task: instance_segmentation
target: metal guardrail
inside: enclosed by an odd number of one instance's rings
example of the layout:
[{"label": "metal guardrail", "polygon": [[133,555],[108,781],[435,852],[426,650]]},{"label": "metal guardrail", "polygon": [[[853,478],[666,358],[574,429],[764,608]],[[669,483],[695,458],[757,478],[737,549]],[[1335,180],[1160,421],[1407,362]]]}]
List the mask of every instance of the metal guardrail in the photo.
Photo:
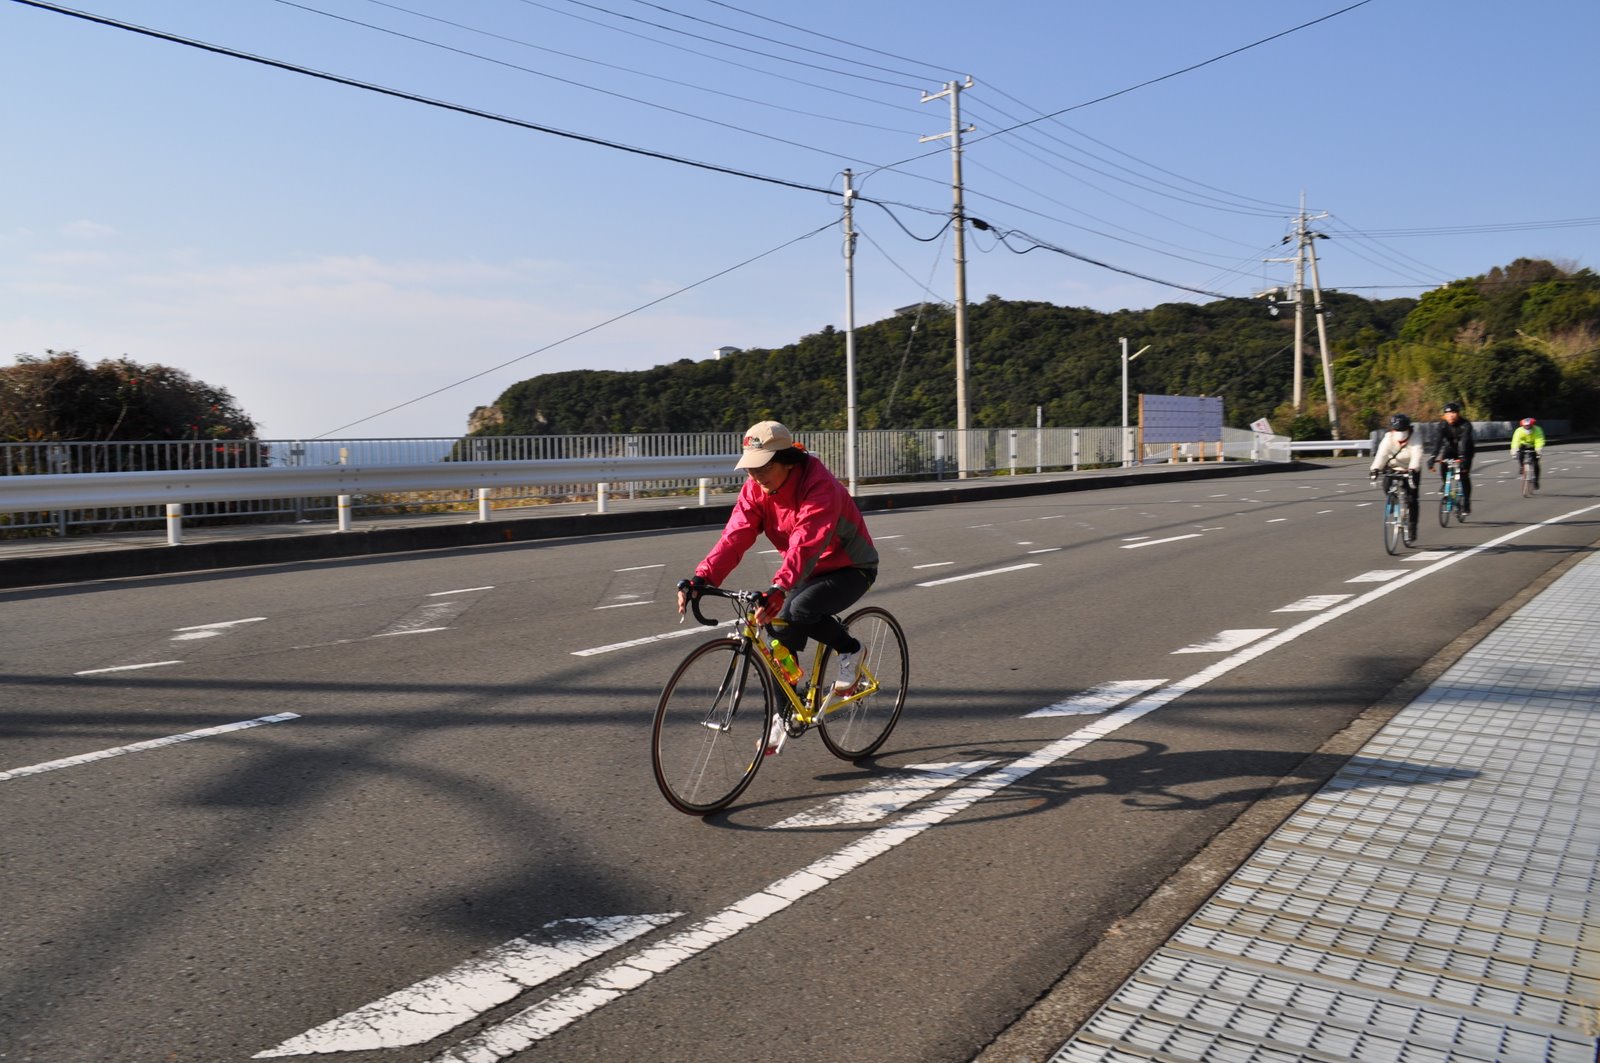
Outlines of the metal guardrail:
[{"label": "metal guardrail", "polygon": [[1371,439],[1341,440],[1295,441],[1288,443],[1291,453],[1304,453],[1343,450],[1369,451],[1374,447]]},{"label": "metal guardrail", "polygon": [[[231,522],[298,521],[335,518],[345,531],[353,514],[477,510],[477,520],[489,520],[491,510],[591,498],[603,512],[607,494],[699,492],[702,506],[710,488],[735,490],[744,478],[733,468],[740,438],[732,432],[447,439],[283,441],[110,441],[94,443],[0,443],[0,529],[68,534],[69,530],[158,524],[165,519],[170,536],[183,519]],[[1038,428],[865,430],[857,433],[856,468],[858,483],[954,479],[962,466],[973,476],[1109,466],[1122,463],[1118,428]],[[1224,428],[1219,454],[1233,461],[1291,461],[1286,439]],[[800,434],[805,446],[844,480],[849,470],[849,435],[834,429]],[[1197,459],[1165,457],[1166,447],[1147,448],[1140,461]]]}]

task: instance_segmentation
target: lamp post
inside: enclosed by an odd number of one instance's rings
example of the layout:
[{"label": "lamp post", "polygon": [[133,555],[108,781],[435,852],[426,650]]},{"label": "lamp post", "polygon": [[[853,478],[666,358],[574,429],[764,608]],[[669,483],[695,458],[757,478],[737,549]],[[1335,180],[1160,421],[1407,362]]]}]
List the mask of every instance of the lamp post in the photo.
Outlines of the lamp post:
[{"label": "lamp post", "polygon": [[1123,456],[1123,467],[1132,466],[1132,448],[1129,437],[1129,364],[1151,348],[1148,344],[1130,356],[1128,352],[1128,340],[1124,337],[1120,339],[1121,349],[1122,381],[1122,437],[1121,444]]}]

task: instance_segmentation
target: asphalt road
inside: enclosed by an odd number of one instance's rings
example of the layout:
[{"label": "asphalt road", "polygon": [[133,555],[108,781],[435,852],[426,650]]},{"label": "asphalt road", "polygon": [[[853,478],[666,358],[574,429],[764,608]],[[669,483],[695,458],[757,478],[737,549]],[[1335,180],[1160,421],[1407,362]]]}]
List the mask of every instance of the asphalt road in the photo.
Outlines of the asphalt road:
[{"label": "asphalt road", "polygon": [[[1600,452],[1578,445],[1547,448],[1545,491],[1521,500],[1503,453],[1480,460],[1473,518],[1446,531],[1425,511],[1419,548],[1393,559],[1382,550],[1377,495],[1359,467],[883,512],[869,518],[885,567],[869,599],[901,617],[912,648],[912,689],[900,727],[875,763],[834,761],[812,735],[787,745],[729,813],[703,820],[674,812],[654,789],[647,726],[662,681],[705,630],[677,624],[671,589],[714,540],[705,530],[562,541],[0,593],[0,1061],[229,1061],[330,1052],[353,1063],[449,1060],[968,1061],[1211,839],[1266,794],[1309,793],[1332,768],[1317,749],[1451,642],[1560,561],[1600,540]],[[837,810],[865,787],[922,784],[920,801],[867,823]],[[765,586],[773,556],[751,552],[735,580]]]}]

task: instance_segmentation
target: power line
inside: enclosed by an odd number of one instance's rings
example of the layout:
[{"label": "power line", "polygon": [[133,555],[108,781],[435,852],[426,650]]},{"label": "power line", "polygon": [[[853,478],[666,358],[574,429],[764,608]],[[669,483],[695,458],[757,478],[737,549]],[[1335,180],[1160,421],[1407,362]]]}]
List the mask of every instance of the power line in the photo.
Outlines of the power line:
[{"label": "power line", "polygon": [[521,355],[406,401],[319,434],[311,439],[321,439],[404,408],[548,351],[634,315],[733,272],[831,228],[839,223],[839,219],[833,219],[825,224],[747,259],[624,312]]},{"label": "power line", "polygon": [[104,17],[38,0],[12,0],[17,3],[173,43],[415,103],[534,131],[655,159],[808,192],[835,195],[831,190],[669,154],[522,120],[297,65]]}]

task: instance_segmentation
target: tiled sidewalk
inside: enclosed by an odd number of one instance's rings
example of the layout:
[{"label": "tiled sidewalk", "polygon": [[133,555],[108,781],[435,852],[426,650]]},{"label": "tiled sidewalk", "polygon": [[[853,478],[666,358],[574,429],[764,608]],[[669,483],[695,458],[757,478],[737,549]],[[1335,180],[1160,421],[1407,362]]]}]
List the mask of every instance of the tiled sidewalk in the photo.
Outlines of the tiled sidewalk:
[{"label": "tiled sidewalk", "polygon": [[1482,641],[1380,731],[1343,770],[1286,822],[1228,881],[1053,1057],[1050,1063],[1596,1063],[1600,1032],[1600,909],[1595,902],[1600,840],[1600,556],[1574,566]]}]

